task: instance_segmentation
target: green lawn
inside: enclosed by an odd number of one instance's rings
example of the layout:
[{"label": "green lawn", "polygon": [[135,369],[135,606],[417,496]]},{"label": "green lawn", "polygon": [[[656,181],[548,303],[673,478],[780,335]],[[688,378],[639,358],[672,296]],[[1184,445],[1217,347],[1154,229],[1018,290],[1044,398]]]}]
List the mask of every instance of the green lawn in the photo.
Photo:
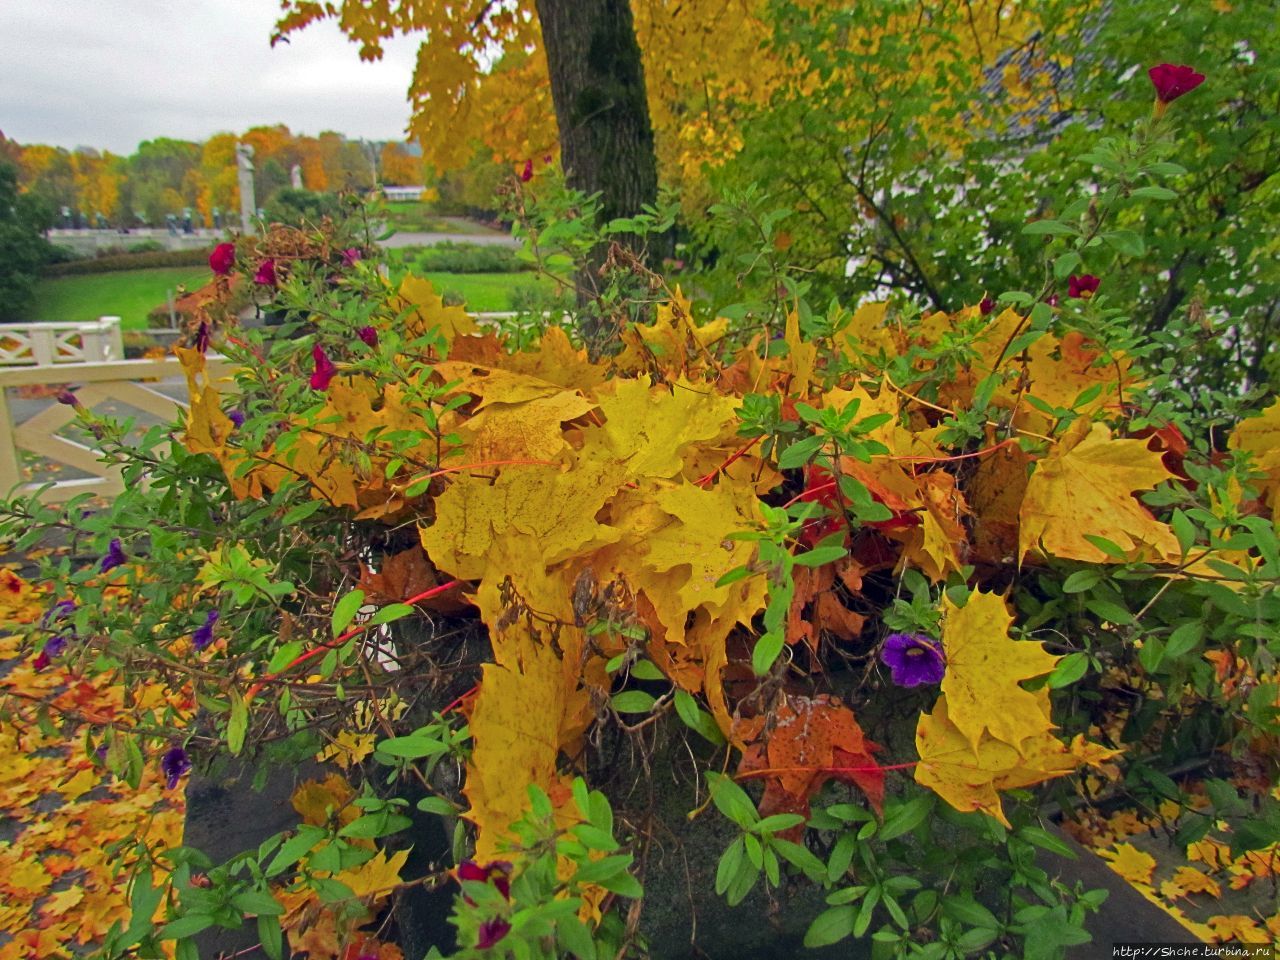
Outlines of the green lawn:
[{"label": "green lawn", "polygon": [[428,279],[441,295],[455,294],[472,312],[500,312],[512,310],[518,305],[511,298],[519,291],[537,292],[547,298],[555,294],[556,284],[549,278],[530,273],[489,273],[467,274],[424,273],[424,278]]},{"label": "green lawn", "polygon": [[490,229],[461,217],[443,217],[432,212],[426,203],[406,201],[384,203],[387,225],[399,232],[447,233],[476,235],[493,233]]},{"label": "green lawn", "polygon": [[[30,319],[44,321],[69,321],[92,320],[105,315],[121,315],[123,329],[145,329],[150,310],[166,302],[166,292],[182,285],[192,291],[210,279],[209,270],[195,267],[178,268],[158,268],[56,278],[41,281],[37,287],[35,304]],[[429,273],[424,275],[442,295],[453,294],[474,312],[499,312],[514,309],[512,294],[521,290],[549,295],[554,294],[555,284],[546,278],[529,273],[492,273],[470,274]]]},{"label": "green lawn", "polygon": [[37,285],[35,302],[30,319],[41,321],[74,321],[93,320],[105,315],[121,316],[123,329],[143,329],[148,326],[147,315],[155,307],[166,303],[166,291],[173,291],[176,298],[178,286],[193,290],[207,283],[212,275],[207,268],[194,267],[156,268],[73,276],[43,280]]}]

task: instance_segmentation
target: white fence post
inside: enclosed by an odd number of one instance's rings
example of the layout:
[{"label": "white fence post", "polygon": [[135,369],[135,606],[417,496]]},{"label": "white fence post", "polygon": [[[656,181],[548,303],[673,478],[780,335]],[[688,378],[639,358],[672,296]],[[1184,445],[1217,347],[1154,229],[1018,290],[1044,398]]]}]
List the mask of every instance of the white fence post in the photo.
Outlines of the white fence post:
[{"label": "white fence post", "polygon": [[103,359],[110,360],[121,360],[125,357],[122,339],[122,317],[107,315],[99,318],[99,323],[104,324],[107,341],[107,351]]}]

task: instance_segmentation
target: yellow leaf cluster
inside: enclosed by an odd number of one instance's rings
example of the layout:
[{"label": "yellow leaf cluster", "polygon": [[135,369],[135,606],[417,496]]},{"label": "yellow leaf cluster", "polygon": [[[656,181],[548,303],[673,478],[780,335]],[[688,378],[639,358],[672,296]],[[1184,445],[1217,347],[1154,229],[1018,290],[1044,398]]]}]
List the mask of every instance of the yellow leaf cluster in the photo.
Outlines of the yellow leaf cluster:
[{"label": "yellow leaf cluster", "polygon": [[1082,764],[1097,765],[1116,753],[1077,738],[1068,746],[1053,736],[1047,690],[1031,693],[1021,688],[1021,681],[1047,674],[1058,660],[1032,641],[1015,641],[1007,635],[1012,619],[999,595],[976,591],[962,608],[944,599],[943,648],[947,663],[941,693],[930,714],[920,716],[915,740],[920,759],[915,778],[959,810],[982,810],[1007,825],[997,791],[1032,785],[1073,772]]}]

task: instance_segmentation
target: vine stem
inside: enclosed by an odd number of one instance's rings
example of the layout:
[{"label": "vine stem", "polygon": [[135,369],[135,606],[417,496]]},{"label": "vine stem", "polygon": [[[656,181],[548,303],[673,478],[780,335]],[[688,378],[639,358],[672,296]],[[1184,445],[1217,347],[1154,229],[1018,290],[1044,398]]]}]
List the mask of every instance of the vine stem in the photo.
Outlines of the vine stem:
[{"label": "vine stem", "polygon": [[734,780],[745,780],[790,773],[868,773],[887,772],[912,769],[923,761],[913,761],[891,765],[877,765],[856,767],[836,766],[812,766],[772,767],[736,774]]},{"label": "vine stem", "polygon": [[[266,684],[272,682],[288,671],[314,657],[337,647],[366,631],[373,625],[371,620],[341,634],[334,640],[322,643],[296,657],[279,670],[268,674],[254,682],[247,690],[244,700],[246,708]],[[411,605],[434,597],[462,584],[461,580],[456,579],[417,594],[402,602]]]},{"label": "vine stem", "polygon": [[695,481],[696,486],[707,486],[720,473],[747,453],[757,443],[761,440],[763,435],[759,435],[753,438],[746,444],[740,448],[709,473]]}]

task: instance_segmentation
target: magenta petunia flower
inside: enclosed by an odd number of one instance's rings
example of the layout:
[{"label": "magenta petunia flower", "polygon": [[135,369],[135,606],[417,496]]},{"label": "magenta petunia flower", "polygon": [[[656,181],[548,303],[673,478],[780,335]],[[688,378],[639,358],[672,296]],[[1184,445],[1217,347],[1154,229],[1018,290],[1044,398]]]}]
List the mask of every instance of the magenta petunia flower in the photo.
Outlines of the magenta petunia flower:
[{"label": "magenta petunia flower", "polygon": [[312,350],[312,354],[314,362],[314,370],[310,378],[310,385],[313,389],[322,391],[327,390],[330,382],[337,372],[337,368],[329,359],[320,345],[315,343]]},{"label": "magenta petunia flower", "polygon": [[80,402],[74,393],[67,389],[63,389],[56,394],[56,399],[58,403],[72,407],[77,408],[81,406]]},{"label": "magenta petunia flower", "polygon": [[521,182],[528,182],[533,178],[534,172],[533,161],[530,159],[526,161],[520,176]]},{"label": "magenta petunia flower", "polygon": [[342,259],[344,267],[351,267],[357,262],[363,259],[362,251],[358,248],[352,248],[343,249]]},{"label": "magenta petunia flower", "polygon": [[365,325],[356,332],[359,339],[371,348],[376,348],[379,342],[377,332],[374,327]]},{"label": "magenta petunia flower", "polygon": [[191,770],[192,765],[185,750],[180,747],[173,747],[162,755],[160,763],[161,771],[166,777],[166,789],[174,789],[182,776]]},{"label": "magenta petunia flower", "polygon": [[105,573],[125,563],[127,558],[122,548],[121,540],[118,538],[113,538],[109,544],[107,552],[101,560],[99,569],[101,573]]},{"label": "magenta petunia flower", "polygon": [[1086,274],[1077,276],[1073,274],[1068,279],[1068,295],[1073,298],[1089,298],[1096,292],[1100,284],[1100,278],[1094,275]]},{"label": "magenta petunia flower", "polygon": [[203,355],[207,352],[210,344],[210,333],[208,323],[202,320],[197,328],[194,345],[197,351]]},{"label": "magenta petunia flower", "polygon": [[266,259],[259,266],[254,277],[254,283],[266,286],[275,287],[277,283],[277,277],[274,259]]},{"label": "magenta petunia flower", "polygon": [[208,647],[213,641],[213,628],[219,618],[219,610],[210,610],[207,615],[204,623],[194,631],[191,638],[193,646],[197,651],[201,651]]},{"label": "magenta petunia flower", "polygon": [[476,945],[477,949],[486,949],[495,945],[503,939],[511,930],[511,923],[499,918],[493,918],[483,922],[480,926],[478,932],[478,940]]},{"label": "magenta petunia flower", "polygon": [[997,305],[991,297],[984,297],[979,304],[980,315],[986,316],[992,313]]},{"label": "magenta petunia flower", "polygon": [[1205,75],[1199,73],[1189,66],[1164,63],[1150,68],[1148,72],[1150,80],[1155,88],[1158,102],[1162,104],[1167,104],[1198,87],[1206,79]]},{"label": "magenta petunia flower", "polygon": [[922,634],[893,633],[886,637],[880,652],[880,659],[890,669],[892,682],[901,687],[914,687],[925,684],[935,684],[942,681],[945,671],[945,661],[940,641]]},{"label": "magenta petunia flower", "polygon": [[230,273],[235,263],[236,251],[234,243],[219,243],[210,254],[209,263],[211,269],[216,275],[224,276]]}]

